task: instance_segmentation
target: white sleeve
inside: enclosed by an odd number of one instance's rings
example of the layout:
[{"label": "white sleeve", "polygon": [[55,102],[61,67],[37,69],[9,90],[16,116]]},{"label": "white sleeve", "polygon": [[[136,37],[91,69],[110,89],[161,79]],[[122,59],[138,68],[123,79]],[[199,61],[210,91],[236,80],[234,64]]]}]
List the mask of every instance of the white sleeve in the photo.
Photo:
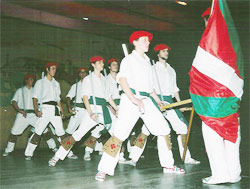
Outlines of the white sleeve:
[{"label": "white sleeve", "polygon": [[153,69],[154,69],[153,66],[150,66],[151,69],[149,77],[150,79],[149,78],[150,83],[150,85],[149,83],[151,90],[152,88],[152,93],[155,88],[156,84],[155,77],[155,73]]},{"label": "white sleeve", "polygon": [[12,104],[14,100],[15,101],[18,102],[20,100],[21,96],[20,97],[22,90],[22,88],[19,88],[15,93],[11,101]]},{"label": "white sleeve", "polygon": [[176,73],[173,69],[173,77],[174,75],[173,82],[173,92],[172,97],[174,97],[175,93],[178,92],[179,92],[179,88],[177,86],[176,77]]},{"label": "white sleeve", "polygon": [[82,92],[81,96],[88,96],[88,99],[90,97],[92,93],[91,92],[91,87],[90,76],[86,76],[84,79],[82,85],[85,87],[82,87]]},{"label": "white sleeve", "polygon": [[57,88],[57,94],[58,94],[57,98],[57,102],[59,102],[61,99],[60,95],[61,97],[61,91],[59,82],[56,82],[57,86],[56,84]]},{"label": "white sleeve", "polygon": [[109,79],[107,78],[106,79],[105,95],[105,98],[107,102],[112,95],[111,87],[111,83]]},{"label": "white sleeve", "polygon": [[33,97],[32,98],[40,99],[39,98],[40,96],[38,95],[42,95],[40,93],[41,85],[41,81],[43,80],[38,80],[35,84],[34,88]]},{"label": "white sleeve", "polygon": [[121,77],[127,78],[128,81],[129,78],[131,73],[129,58],[130,56],[126,57],[121,61],[120,67],[120,70],[118,74],[117,75],[116,81],[117,81],[120,85],[119,80]]},{"label": "white sleeve", "polygon": [[157,92],[159,87],[158,88],[157,78],[156,80],[155,70],[153,70],[157,68],[153,66],[155,65],[152,65],[152,76],[153,74],[152,79],[153,77],[152,82],[153,89]]},{"label": "white sleeve", "polygon": [[71,99],[75,97],[76,84],[73,84],[70,89],[67,95],[65,96],[68,97]]}]

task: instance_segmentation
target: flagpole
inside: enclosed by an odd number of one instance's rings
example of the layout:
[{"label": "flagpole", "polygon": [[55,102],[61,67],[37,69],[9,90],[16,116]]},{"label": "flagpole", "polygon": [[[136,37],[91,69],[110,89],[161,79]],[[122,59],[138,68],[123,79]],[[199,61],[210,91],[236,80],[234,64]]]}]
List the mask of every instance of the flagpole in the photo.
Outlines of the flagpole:
[{"label": "flagpole", "polygon": [[168,109],[183,105],[190,103],[192,103],[192,100],[191,99],[187,99],[185,100],[184,100],[173,103],[162,106],[161,108],[165,110],[166,109]]},{"label": "flagpole", "polygon": [[210,15],[209,15],[210,17],[213,11],[214,4],[215,0],[212,0],[211,10],[210,11]]},{"label": "flagpole", "polygon": [[194,106],[192,106],[192,109],[189,122],[187,136],[185,143],[184,150],[182,158],[183,163],[185,160],[185,159],[187,148],[188,143],[191,130],[192,120],[193,122],[194,110]]}]

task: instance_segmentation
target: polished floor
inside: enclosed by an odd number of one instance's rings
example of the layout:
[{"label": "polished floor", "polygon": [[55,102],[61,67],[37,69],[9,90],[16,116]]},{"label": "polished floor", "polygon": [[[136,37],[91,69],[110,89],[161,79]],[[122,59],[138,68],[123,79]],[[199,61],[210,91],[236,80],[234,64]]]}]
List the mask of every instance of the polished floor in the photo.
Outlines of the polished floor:
[{"label": "polished floor", "polygon": [[96,151],[92,156],[92,160],[87,162],[83,160],[83,154],[84,148],[80,146],[74,149],[75,153],[80,157],[77,160],[67,159],[58,163],[56,167],[49,167],[47,163],[49,159],[53,156],[52,152],[46,149],[38,149],[31,161],[24,160],[23,150],[17,150],[15,151],[7,157],[1,157],[1,169],[0,188],[3,189],[21,189],[19,188],[30,189],[36,188],[43,189],[48,188],[63,189],[65,188],[70,189],[91,188],[96,189],[100,188],[107,189],[120,188],[118,189],[139,188],[160,188],[166,188],[170,189],[175,188],[194,189],[202,188],[229,189],[250,188],[249,181],[249,149],[241,150],[242,178],[240,182],[235,184],[213,185],[206,185],[202,184],[201,179],[210,175],[209,163],[208,162],[205,151],[202,147],[202,141],[193,143],[190,148],[194,158],[201,161],[201,165],[183,165],[179,157],[178,152],[175,142],[173,150],[177,165],[185,169],[186,174],[182,175],[175,175],[163,174],[158,160],[157,151],[155,148],[155,140],[149,143],[144,153],[144,158],[140,159],[136,167],[134,167],[127,165],[118,164],[114,177],[108,176],[104,182],[97,182],[94,178],[100,157]]}]

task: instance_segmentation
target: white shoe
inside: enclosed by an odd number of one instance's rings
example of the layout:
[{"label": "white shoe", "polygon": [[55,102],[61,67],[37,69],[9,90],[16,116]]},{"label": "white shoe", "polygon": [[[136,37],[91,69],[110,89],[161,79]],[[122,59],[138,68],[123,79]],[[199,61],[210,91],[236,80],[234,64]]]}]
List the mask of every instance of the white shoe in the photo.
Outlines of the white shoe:
[{"label": "white shoe", "polygon": [[123,164],[127,164],[135,167],[136,166],[136,162],[131,159],[132,160],[128,160]]},{"label": "white shoe", "polygon": [[78,159],[78,156],[72,153],[73,154],[68,155],[67,158],[72,159]]},{"label": "white shoe", "polygon": [[5,151],[2,156],[5,157],[9,155],[9,153]]},{"label": "white shoe", "polygon": [[53,158],[49,160],[48,164],[51,168],[52,167],[56,166],[56,163],[59,161],[54,158]]},{"label": "white shoe", "polygon": [[228,180],[226,180],[216,179],[211,176],[209,177],[201,179],[203,180],[201,181],[205,184],[214,185],[219,184],[231,182]]},{"label": "white shoe", "polygon": [[25,156],[25,160],[30,161],[32,157],[30,156]]},{"label": "white shoe", "polygon": [[196,159],[189,158],[184,160],[186,161],[183,163],[188,164],[200,164],[200,161],[194,160]]},{"label": "white shoe", "polygon": [[103,182],[105,179],[106,175],[107,174],[101,171],[100,171],[96,174],[95,179],[95,180]]},{"label": "white shoe", "polygon": [[127,164],[127,160],[125,158],[121,157],[118,162],[120,164]]},{"label": "white shoe", "polygon": [[103,151],[99,151],[99,155],[103,155]]},{"label": "white shoe", "polygon": [[86,161],[90,161],[91,160],[90,153],[89,151],[86,151],[84,157],[85,162]]},{"label": "white shoe", "polygon": [[56,153],[58,149],[59,148],[54,147],[56,148],[52,149],[52,152]]},{"label": "white shoe", "polygon": [[177,167],[175,166],[174,166],[171,168],[164,167],[163,169],[163,173],[176,174],[181,175],[179,174],[184,174],[185,172],[185,170]]}]

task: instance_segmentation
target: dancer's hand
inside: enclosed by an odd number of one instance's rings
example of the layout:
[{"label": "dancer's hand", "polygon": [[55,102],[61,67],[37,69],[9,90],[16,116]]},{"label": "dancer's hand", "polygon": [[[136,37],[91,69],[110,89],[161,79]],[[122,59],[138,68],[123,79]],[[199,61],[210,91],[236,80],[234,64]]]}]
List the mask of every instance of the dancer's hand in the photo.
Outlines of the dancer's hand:
[{"label": "dancer's hand", "polygon": [[143,101],[141,99],[135,98],[135,102],[133,102],[137,105],[140,112],[143,113],[145,112]]},{"label": "dancer's hand", "polygon": [[24,117],[26,118],[27,114],[25,111],[21,110],[18,112],[21,113],[23,116]]},{"label": "dancer's hand", "polygon": [[37,117],[42,117],[42,112],[37,110],[36,109],[35,113]]},{"label": "dancer's hand", "polygon": [[68,108],[69,113],[74,114],[75,114],[75,112],[72,108]]}]

